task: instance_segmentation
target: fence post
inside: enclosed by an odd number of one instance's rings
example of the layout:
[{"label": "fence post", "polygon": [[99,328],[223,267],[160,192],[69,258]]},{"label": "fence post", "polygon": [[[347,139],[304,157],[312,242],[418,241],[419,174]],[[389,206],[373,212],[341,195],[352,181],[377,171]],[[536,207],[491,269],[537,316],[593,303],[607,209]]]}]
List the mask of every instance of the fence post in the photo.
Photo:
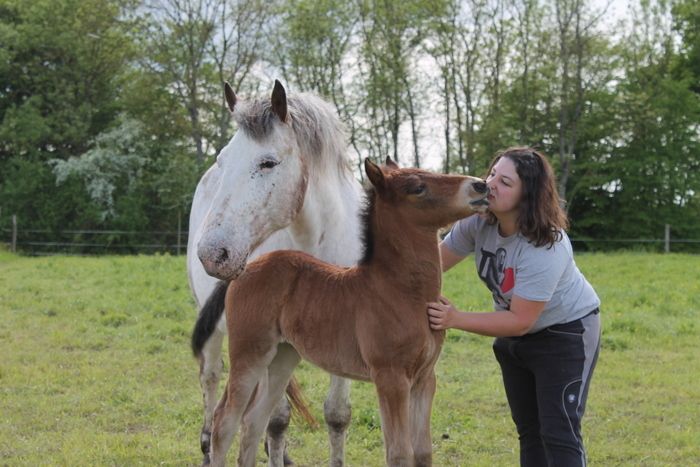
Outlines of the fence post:
[{"label": "fence post", "polygon": [[178,219],[177,240],[177,255],[179,256],[181,253],[181,212],[182,211],[178,210]]},{"label": "fence post", "polygon": [[17,217],[16,215],[12,215],[12,236],[11,249],[12,253],[16,253],[17,235]]},{"label": "fence post", "polygon": [[664,250],[666,254],[670,252],[670,224],[665,224],[665,236],[664,238],[665,242],[665,246]]}]

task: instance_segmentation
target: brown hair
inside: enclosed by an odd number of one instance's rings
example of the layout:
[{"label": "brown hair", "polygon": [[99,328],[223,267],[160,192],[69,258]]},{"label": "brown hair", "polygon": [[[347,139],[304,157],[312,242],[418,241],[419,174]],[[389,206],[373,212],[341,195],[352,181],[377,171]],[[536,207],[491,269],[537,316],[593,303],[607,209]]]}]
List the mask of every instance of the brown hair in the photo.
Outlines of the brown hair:
[{"label": "brown hair", "polygon": [[[487,177],[496,163],[502,158],[506,157],[513,162],[522,184],[522,195],[519,205],[517,223],[518,231],[537,247],[546,246],[551,247],[557,241],[561,239],[561,231],[567,229],[569,225],[567,216],[562,207],[562,201],[558,194],[554,172],[546,157],[538,151],[528,147],[511,147],[497,154],[491,163],[487,173]],[[491,224],[496,223],[497,219],[492,213],[488,213],[488,219]]]}]

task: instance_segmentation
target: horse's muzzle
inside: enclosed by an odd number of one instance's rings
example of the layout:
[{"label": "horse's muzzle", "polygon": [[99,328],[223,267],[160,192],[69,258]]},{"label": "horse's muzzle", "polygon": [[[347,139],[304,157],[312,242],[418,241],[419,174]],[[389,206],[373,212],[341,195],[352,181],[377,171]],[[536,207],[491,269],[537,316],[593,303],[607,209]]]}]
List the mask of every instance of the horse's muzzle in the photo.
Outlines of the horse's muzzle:
[{"label": "horse's muzzle", "polygon": [[247,255],[233,254],[227,247],[217,247],[199,244],[197,252],[198,256],[207,274],[221,280],[231,281],[237,278],[244,271]]}]

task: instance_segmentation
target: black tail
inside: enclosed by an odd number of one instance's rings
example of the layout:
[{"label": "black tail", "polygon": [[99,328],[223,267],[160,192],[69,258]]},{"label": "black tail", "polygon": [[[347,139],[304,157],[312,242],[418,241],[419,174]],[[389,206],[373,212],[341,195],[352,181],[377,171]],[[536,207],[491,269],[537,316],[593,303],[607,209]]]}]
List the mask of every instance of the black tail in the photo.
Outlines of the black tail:
[{"label": "black tail", "polygon": [[229,282],[219,281],[216,285],[213,291],[200,311],[199,315],[194,327],[191,340],[192,349],[195,356],[199,357],[206,342],[213,333],[225,307],[225,298]]}]

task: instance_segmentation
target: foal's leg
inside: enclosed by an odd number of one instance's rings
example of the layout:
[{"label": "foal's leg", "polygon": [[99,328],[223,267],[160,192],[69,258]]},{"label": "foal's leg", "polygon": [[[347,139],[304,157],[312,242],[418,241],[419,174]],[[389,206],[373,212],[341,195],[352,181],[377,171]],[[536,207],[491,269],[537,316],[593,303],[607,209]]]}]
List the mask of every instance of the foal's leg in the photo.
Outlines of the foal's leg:
[{"label": "foal's leg", "polygon": [[391,467],[413,467],[413,451],[411,443],[409,403],[410,395],[410,383],[407,377],[401,372],[384,370],[378,372],[374,375],[373,380],[377,388],[385,446],[387,465]]},{"label": "foal's leg", "polygon": [[[244,421],[246,428],[241,440],[241,447],[238,462],[240,466],[250,467],[255,465],[255,455],[257,451],[257,447],[271,413],[279,404],[294,369],[300,361],[299,355],[294,348],[287,344],[279,344],[277,353],[268,368],[267,377],[267,390],[245,416]],[[278,467],[283,465],[284,442],[280,449],[275,450],[276,457],[271,456],[274,449],[270,449],[269,458],[269,466]]]},{"label": "foal's leg", "polygon": [[411,431],[415,463],[416,467],[427,467],[432,465],[432,444],[430,427],[431,409],[436,386],[436,380],[434,372],[432,370],[426,375],[415,383],[411,390],[410,397]]},{"label": "foal's leg", "polygon": [[328,429],[330,445],[330,460],[329,465],[332,467],[342,467],[344,464],[344,451],[346,432],[351,419],[350,392],[350,380],[335,375],[331,375],[329,392],[324,404],[324,416]]},{"label": "foal's leg", "polygon": [[200,366],[200,383],[203,395],[204,409],[204,421],[200,437],[200,441],[201,449],[205,456],[209,454],[212,421],[217,399],[217,392],[223,366],[221,355],[222,344],[225,334],[220,331],[218,326],[204,346],[199,360]]},{"label": "foal's leg", "polygon": [[259,342],[255,347],[246,346],[243,339],[241,345],[236,345],[229,339],[230,364],[229,377],[225,393],[214,414],[211,439],[210,460],[212,466],[224,466],[226,454],[239,427],[243,415],[248,407],[256,387],[263,377],[276,352],[276,343]]}]

